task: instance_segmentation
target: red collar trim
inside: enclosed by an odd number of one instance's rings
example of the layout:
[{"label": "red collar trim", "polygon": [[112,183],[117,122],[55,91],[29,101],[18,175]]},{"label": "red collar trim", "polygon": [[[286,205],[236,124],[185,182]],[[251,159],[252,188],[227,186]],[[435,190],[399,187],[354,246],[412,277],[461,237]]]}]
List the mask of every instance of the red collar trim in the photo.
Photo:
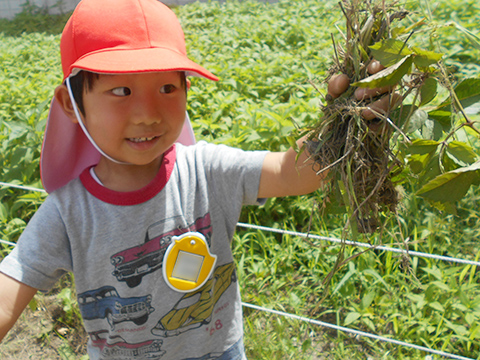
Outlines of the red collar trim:
[{"label": "red collar trim", "polygon": [[145,202],[151,199],[159,193],[164,188],[168,181],[173,170],[176,158],[175,144],[171,148],[164,153],[163,160],[159,170],[155,178],[146,186],[138,190],[130,192],[119,192],[108,189],[99,184],[90,174],[90,168],[85,169],[80,176],[80,180],[88,192],[100,200],[113,205],[128,206],[137,205]]}]

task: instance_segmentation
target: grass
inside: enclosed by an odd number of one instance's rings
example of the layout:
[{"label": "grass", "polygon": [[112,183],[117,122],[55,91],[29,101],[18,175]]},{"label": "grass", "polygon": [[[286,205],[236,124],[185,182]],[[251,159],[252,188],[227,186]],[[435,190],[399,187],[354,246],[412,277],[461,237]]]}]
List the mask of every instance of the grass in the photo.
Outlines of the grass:
[{"label": "grass", "polygon": [[[359,248],[345,247],[344,257],[359,255],[341,268],[324,284],[328,274],[334,269],[340,250],[338,245],[260,231],[238,228],[233,245],[244,302],[345,326],[476,359],[480,359],[480,278],[475,268],[415,257],[405,259],[389,252],[371,251],[362,254]],[[302,0],[268,5],[251,1],[186,5],[175,9],[184,25],[190,56],[222,78],[218,84],[195,78],[189,96],[189,109],[198,138],[253,149],[281,150],[288,146],[287,136],[291,135],[296,125],[305,126],[317,121],[319,102],[324,94],[316,92],[310,81],[323,92],[322,80],[332,60],[330,33],[343,24],[335,1]],[[38,165],[42,134],[50,98],[61,76],[58,52],[59,30],[66,18],[53,16],[46,28],[41,15],[32,10],[10,22],[0,21],[0,58],[3,70],[0,75],[0,180],[39,186]],[[351,335],[251,309],[244,308],[246,355],[251,359],[341,359],[345,358],[400,359],[424,359],[427,353]],[[412,193],[413,185],[405,184],[398,219],[388,219],[382,233],[361,240],[401,247],[408,238],[409,249],[475,260],[479,258],[479,188],[472,189],[458,206],[456,215],[439,212]],[[82,340],[74,336],[81,333],[71,278],[66,278],[49,295],[40,294],[7,340],[0,347],[0,358],[27,358],[26,353],[36,359],[81,359],[85,354]],[[241,217],[242,222],[306,232],[341,238],[345,215],[314,211],[311,219],[312,207],[323,195],[319,192],[311,196],[268,200],[264,207],[245,207]],[[0,238],[15,242],[25,225],[44,199],[44,195],[1,187],[0,192]],[[479,76],[478,53],[463,36],[450,27],[443,27],[437,40],[448,57],[447,63],[456,79]],[[441,1],[407,3],[420,14],[427,6],[439,23],[453,19],[472,31],[480,19],[477,2],[472,0],[452,2]],[[22,23],[33,26],[20,34],[11,31]],[[17,334],[25,334],[23,346],[13,339]],[[10,248],[0,246],[0,256],[4,256]]]},{"label": "grass", "polygon": [[[282,237],[281,241],[270,235],[249,232],[237,235],[237,257],[242,275],[244,301],[259,304],[276,309],[334,323],[420,345],[476,358],[478,351],[478,342],[475,323],[478,316],[478,276],[470,266],[453,266],[447,263],[410,257],[407,269],[401,258],[389,253],[371,251],[350,262],[333,277],[328,295],[321,283],[332,268],[338,252],[338,246],[325,245],[321,248],[313,247],[304,241],[287,236]],[[299,359],[298,350],[306,348],[314,353],[319,350],[309,343],[312,333],[321,338],[321,343],[338,345],[342,341],[343,349],[333,345],[328,354],[334,358],[355,357],[359,354],[369,354],[374,358],[396,359],[401,358],[421,358],[427,354],[422,352],[365,339],[355,340],[348,336],[318,328],[308,331],[305,324],[295,324],[296,330],[292,331],[290,321],[275,319],[283,323],[289,334],[300,334],[296,347],[284,343],[285,356],[294,352]],[[452,229],[451,219],[444,219],[437,214],[430,214],[423,222],[428,226],[418,224],[423,230],[415,240],[426,245],[413,244],[412,248],[418,251],[432,251],[471,258],[478,254],[478,245],[470,238],[471,248],[464,252],[441,235],[447,234],[452,238],[458,238],[465,224],[460,223],[457,229]],[[247,340],[252,339],[252,346],[257,347],[258,333],[262,330],[261,321],[247,320]],[[276,336],[283,334],[272,327],[270,337],[263,344],[276,352]],[[360,252],[349,247],[346,255]],[[465,348],[459,353],[459,343],[464,343]],[[312,358],[307,350],[303,358]],[[297,344],[305,344],[301,349]],[[255,314],[260,318],[266,315]],[[248,253],[257,254],[257,258]]]}]

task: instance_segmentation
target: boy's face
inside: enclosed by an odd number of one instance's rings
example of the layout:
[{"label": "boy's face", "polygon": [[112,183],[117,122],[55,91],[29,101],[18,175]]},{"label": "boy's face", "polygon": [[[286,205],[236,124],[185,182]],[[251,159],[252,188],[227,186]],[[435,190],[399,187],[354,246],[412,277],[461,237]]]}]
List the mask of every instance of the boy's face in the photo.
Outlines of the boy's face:
[{"label": "boy's face", "polygon": [[164,152],[170,148],[180,135],[184,123],[186,107],[186,92],[179,72],[157,72],[153,73],[106,75],[100,75],[99,79],[95,81],[93,88],[83,94],[83,101],[85,112],[84,122],[90,134],[99,147],[107,154],[117,160],[135,165],[147,165],[160,158]]}]

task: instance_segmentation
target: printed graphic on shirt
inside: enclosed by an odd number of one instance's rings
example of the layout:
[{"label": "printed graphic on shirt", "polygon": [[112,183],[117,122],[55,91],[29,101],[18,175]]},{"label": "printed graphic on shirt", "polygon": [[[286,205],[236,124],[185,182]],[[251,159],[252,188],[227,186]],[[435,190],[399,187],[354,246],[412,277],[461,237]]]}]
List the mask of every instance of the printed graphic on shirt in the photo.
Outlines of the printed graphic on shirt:
[{"label": "printed graphic on shirt", "polygon": [[184,359],[185,360],[213,360],[211,359],[220,360],[239,360],[243,359],[244,348],[243,345],[243,339],[240,339],[238,342],[231,346],[228,350],[223,353],[210,353],[200,357]]},{"label": "printed graphic on shirt", "polygon": [[[232,262],[216,268],[212,276],[203,287],[196,291],[184,295],[175,305],[172,310],[163,317],[152,330],[152,333],[157,336],[168,337],[179,335],[187,331],[198,328],[205,325],[209,325],[212,320],[214,308],[220,298],[230,285],[237,280],[234,263]],[[223,327],[222,322],[219,320],[207,329],[211,334]]]},{"label": "printed graphic on shirt", "polygon": [[[185,233],[190,231],[203,233],[210,247],[211,227],[210,215],[208,214],[203,217],[198,219],[192,224],[184,226],[178,226],[178,222],[182,219],[180,216],[163,220],[154,224],[147,229],[144,243],[140,245],[124,250],[111,256],[111,262],[115,268],[112,274],[116,277],[118,281],[125,281],[129,287],[133,288],[140,284],[144,276],[157,270],[161,269],[165,252],[171,242],[171,238]],[[166,230],[169,225],[170,229]]]},{"label": "printed graphic on shirt", "polygon": [[149,314],[155,310],[151,305],[152,295],[137,297],[123,298],[119,296],[115,288],[111,286],[105,286],[98,289],[84,292],[78,295],[78,302],[80,310],[84,320],[106,319],[112,331],[116,324],[127,321],[131,321],[137,325],[142,325],[148,320]]},{"label": "printed graphic on shirt", "polygon": [[100,348],[102,352],[100,359],[103,360],[131,360],[132,358],[144,360],[153,360],[160,359],[166,352],[162,350],[163,340],[153,340],[145,341],[140,343],[132,344],[127,343],[122,337],[117,335],[108,339],[108,331],[104,330],[101,331],[89,333],[92,346]]}]

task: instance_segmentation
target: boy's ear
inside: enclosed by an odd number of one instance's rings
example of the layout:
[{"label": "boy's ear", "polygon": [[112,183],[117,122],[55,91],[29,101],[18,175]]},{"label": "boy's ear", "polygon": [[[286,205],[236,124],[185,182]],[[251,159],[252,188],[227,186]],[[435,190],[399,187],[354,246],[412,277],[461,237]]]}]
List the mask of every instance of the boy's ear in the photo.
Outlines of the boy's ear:
[{"label": "boy's ear", "polygon": [[63,85],[60,85],[55,89],[54,96],[57,102],[61,107],[66,115],[70,118],[73,123],[78,123],[72,103],[68,93],[68,90],[65,84],[61,84]]},{"label": "boy's ear", "polygon": [[187,78],[186,81],[186,87],[187,91],[189,90],[191,86],[191,82],[190,79]]}]

